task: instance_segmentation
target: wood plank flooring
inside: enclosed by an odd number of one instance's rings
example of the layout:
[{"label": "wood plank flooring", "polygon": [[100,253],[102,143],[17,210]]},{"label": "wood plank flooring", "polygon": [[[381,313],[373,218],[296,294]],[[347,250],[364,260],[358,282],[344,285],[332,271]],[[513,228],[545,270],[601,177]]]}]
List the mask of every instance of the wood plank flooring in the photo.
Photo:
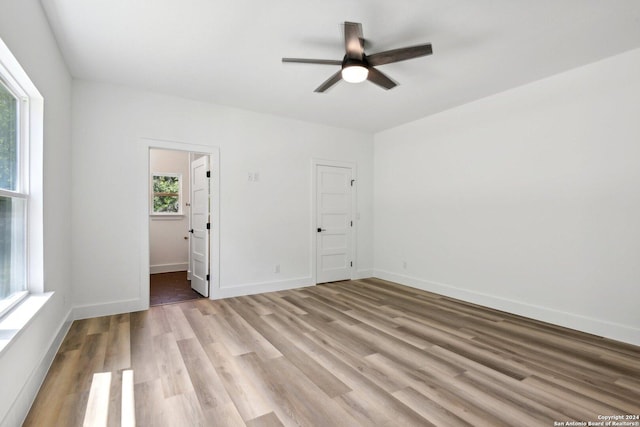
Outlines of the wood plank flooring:
[{"label": "wood plank flooring", "polygon": [[[217,301],[202,299],[151,308],[147,311],[73,322],[26,420],[25,426],[68,426],[97,425],[91,414],[106,414],[106,426],[120,426],[123,408],[134,405],[137,426],[469,426],[553,426],[555,422],[598,421],[598,415],[640,415],[640,348],[470,304],[377,279],[368,279]],[[132,369],[134,402],[126,401],[131,392],[124,388],[122,376]],[[102,375],[97,386],[93,375],[110,372],[110,383]],[[100,384],[107,384],[108,390],[99,390]]]}]

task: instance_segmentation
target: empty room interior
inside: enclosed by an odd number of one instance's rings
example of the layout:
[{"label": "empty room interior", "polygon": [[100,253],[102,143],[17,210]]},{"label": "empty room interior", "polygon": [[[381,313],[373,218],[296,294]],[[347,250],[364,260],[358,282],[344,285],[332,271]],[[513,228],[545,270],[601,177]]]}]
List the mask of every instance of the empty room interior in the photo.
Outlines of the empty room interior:
[{"label": "empty room interior", "polygon": [[640,2],[635,0],[327,1],[162,1],[1,0],[0,13],[0,427],[33,426],[640,426]]}]

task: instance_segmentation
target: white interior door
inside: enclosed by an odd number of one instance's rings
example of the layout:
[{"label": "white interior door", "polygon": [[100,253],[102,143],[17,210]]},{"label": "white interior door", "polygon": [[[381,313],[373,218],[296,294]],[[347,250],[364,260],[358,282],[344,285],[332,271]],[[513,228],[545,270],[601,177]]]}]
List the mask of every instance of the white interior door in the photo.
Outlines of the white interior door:
[{"label": "white interior door", "polygon": [[209,231],[208,227],[209,219],[209,179],[206,174],[209,169],[209,156],[204,156],[191,162],[191,210],[190,208],[191,222],[190,251],[191,287],[196,291],[205,297],[209,297],[209,284],[208,280],[209,270]]},{"label": "white interior door", "polygon": [[316,217],[317,221],[316,246],[316,283],[323,283],[351,279],[352,259],[352,235],[351,230],[352,224],[352,169],[347,167],[316,165]]}]

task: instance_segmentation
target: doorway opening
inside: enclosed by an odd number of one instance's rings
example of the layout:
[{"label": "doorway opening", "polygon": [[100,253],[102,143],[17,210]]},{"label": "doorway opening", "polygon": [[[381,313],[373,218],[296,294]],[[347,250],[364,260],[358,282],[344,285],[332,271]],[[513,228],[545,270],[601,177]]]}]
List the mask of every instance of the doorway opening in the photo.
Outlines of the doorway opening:
[{"label": "doorway opening", "polygon": [[210,191],[210,158],[209,154],[173,149],[149,148],[149,304],[153,306],[190,300],[209,296],[209,273]]}]

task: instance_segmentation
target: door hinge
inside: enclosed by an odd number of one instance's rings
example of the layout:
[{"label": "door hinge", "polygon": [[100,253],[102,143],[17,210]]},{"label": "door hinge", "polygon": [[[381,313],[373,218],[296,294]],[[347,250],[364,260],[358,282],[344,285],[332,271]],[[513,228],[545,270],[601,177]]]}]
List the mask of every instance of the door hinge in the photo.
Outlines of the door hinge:
[{"label": "door hinge", "polygon": [[351,186],[352,187],[353,187],[355,180],[356,179],[352,179],[350,184]]},{"label": "door hinge", "polygon": [[210,276],[208,273],[206,276],[206,281],[210,281]]},{"label": "door hinge", "polygon": [[354,262],[350,261],[350,266],[353,267],[353,263]]},{"label": "door hinge", "polygon": [[350,226],[353,227],[353,221],[350,221]]},{"label": "door hinge", "polygon": [[207,223],[206,225],[206,229],[209,230],[210,228],[210,223]]},{"label": "door hinge", "polygon": [[206,172],[206,177],[209,178],[211,177],[211,172],[209,171]]}]

